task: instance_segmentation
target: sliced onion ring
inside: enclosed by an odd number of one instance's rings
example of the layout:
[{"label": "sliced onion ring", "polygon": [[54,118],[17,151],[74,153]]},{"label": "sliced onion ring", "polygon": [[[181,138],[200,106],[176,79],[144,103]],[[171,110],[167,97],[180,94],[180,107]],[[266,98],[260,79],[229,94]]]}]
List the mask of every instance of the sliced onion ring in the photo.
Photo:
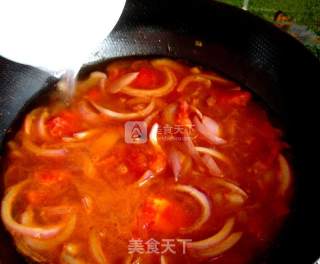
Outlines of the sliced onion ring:
[{"label": "sliced onion ring", "polygon": [[133,106],[139,104],[144,104],[150,102],[151,98],[149,97],[134,97],[130,99],[129,98],[126,102],[126,105],[131,106]]},{"label": "sliced onion ring", "polygon": [[19,252],[26,256],[27,256],[38,263],[44,263],[46,262],[46,258],[40,254],[36,252],[35,251],[30,249],[30,248],[23,239],[19,238],[18,238],[14,240],[17,248]]},{"label": "sliced onion ring", "polygon": [[106,264],[108,263],[104,254],[101,246],[101,242],[99,237],[97,233],[94,229],[92,229],[89,234],[89,245],[92,255],[98,264]]},{"label": "sliced onion ring", "polygon": [[180,156],[181,154],[174,148],[172,148],[169,153],[169,162],[172,168],[172,169],[174,176],[175,182],[179,182],[178,181],[181,175],[182,168],[181,159],[180,161]]},{"label": "sliced onion ring", "polygon": [[27,179],[11,187],[8,192],[5,196],[2,201],[2,205],[1,212],[2,219],[6,227],[13,232],[19,233],[28,236],[35,238],[39,238],[43,239],[50,238],[56,235],[65,227],[65,223],[53,226],[36,227],[32,227],[26,226],[15,221],[12,215],[12,209],[13,203],[16,197],[19,193],[29,182]]},{"label": "sliced onion ring", "polygon": [[163,151],[158,141],[158,135],[157,137],[158,133],[159,125],[158,123],[154,123],[150,131],[149,135],[149,139],[151,143],[154,147],[156,150],[161,152]]},{"label": "sliced onion ring", "polygon": [[80,90],[89,88],[94,86],[98,84],[102,89],[104,85],[103,84],[106,79],[107,79],[107,75],[104,73],[99,71],[95,71],[91,73],[90,73],[89,77],[86,79],[82,81],[78,81],[77,84],[77,88],[80,89]]},{"label": "sliced onion ring", "polygon": [[140,264],[141,262],[141,258],[140,256],[136,256],[132,254],[130,254],[126,259],[124,264]]},{"label": "sliced onion ring", "polygon": [[180,174],[181,176],[185,175],[191,171],[192,171],[192,167],[193,163],[192,162],[192,158],[188,155],[186,155],[182,163],[182,170]]},{"label": "sliced onion ring", "polygon": [[187,243],[187,247],[193,249],[205,249],[210,248],[217,245],[218,244],[228,237],[231,232],[235,222],[235,219],[233,218],[229,218],[225,223],[223,227],[214,235],[210,237],[203,240],[193,242],[189,242]]},{"label": "sliced onion ring", "polygon": [[233,82],[228,80],[215,74],[209,73],[211,74],[207,73],[202,73],[197,76],[204,78],[205,78],[213,82],[217,82],[221,84],[230,85],[235,83]]},{"label": "sliced onion ring", "polygon": [[218,177],[223,177],[223,174],[221,170],[215,161],[210,155],[206,154],[202,156],[202,160],[204,164],[208,169],[209,173],[213,176]]},{"label": "sliced onion ring", "polygon": [[23,146],[29,151],[38,156],[49,157],[62,157],[66,155],[66,153],[67,153],[65,149],[57,149],[43,148],[38,146],[33,143],[27,138],[26,137],[23,141]]},{"label": "sliced onion ring", "polygon": [[152,66],[156,68],[167,67],[177,72],[179,72],[183,73],[185,70],[185,68],[179,63],[173,60],[166,58],[162,58],[158,59],[155,59],[151,61]]},{"label": "sliced onion ring", "polygon": [[123,88],[129,85],[136,79],[139,74],[139,72],[133,72],[125,74],[118,79],[117,79],[108,87],[108,91],[110,91],[110,93],[117,93],[121,91],[122,89]]},{"label": "sliced onion ring", "polygon": [[137,182],[137,184],[140,188],[141,187],[147,184],[151,179],[155,177],[154,173],[150,170],[147,170],[141,177]]},{"label": "sliced onion ring", "polygon": [[63,230],[58,234],[54,237],[49,239],[38,239],[27,237],[24,238],[26,243],[33,249],[40,250],[48,250],[52,249],[56,247],[69,238],[73,232],[75,228],[76,222],[76,215],[72,214],[66,224]]},{"label": "sliced onion ring", "polygon": [[25,225],[31,226],[33,223],[34,213],[31,207],[29,206],[28,206],[25,211],[21,214],[21,222],[24,226]]},{"label": "sliced onion ring", "polygon": [[223,187],[227,188],[233,192],[241,194],[241,195],[247,199],[248,197],[247,193],[241,188],[235,184],[230,182],[225,179],[219,178],[214,178],[215,185],[216,184],[217,184]]},{"label": "sliced onion ring", "polygon": [[223,253],[231,248],[240,240],[242,236],[242,232],[234,232],[228,237],[217,245],[207,249],[203,250],[200,251],[199,254],[200,255],[204,257],[214,257],[219,255]]},{"label": "sliced onion ring", "polygon": [[242,195],[235,193],[226,193],[228,194],[224,194],[224,197],[231,203],[235,206],[242,205],[244,202],[244,197]]},{"label": "sliced onion ring", "polygon": [[168,262],[166,256],[162,255],[160,257],[160,264],[168,264]]},{"label": "sliced onion ring", "polygon": [[61,263],[66,264],[86,264],[88,263],[78,257],[76,256],[74,256],[64,251],[63,251],[60,258],[61,258]]},{"label": "sliced onion ring", "polygon": [[95,125],[100,123],[100,124],[102,123],[102,119],[100,115],[96,112],[94,107],[87,101],[80,101],[78,105],[78,110],[82,118],[87,122],[92,125],[94,124]]},{"label": "sliced onion ring", "polygon": [[89,139],[98,134],[98,133],[102,131],[99,129],[89,129],[91,130],[82,131],[75,133],[74,133],[72,137],[63,137],[62,140],[66,142],[77,142]]},{"label": "sliced onion ring", "polygon": [[142,118],[146,116],[152,112],[155,106],[155,102],[156,101],[152,100],[151,101],[147,107],[141,110],[136,112],[126,113],[121,113],[113,111],[103,107],[92,101],[89,102],[100,112],[104,115],[109,118],[120,120],[128,120],[138,118]]},{"label": "sliced onion ring", "polygon": [[190,75],[182,79],[177,88],[178,93],[179,92],[181,92],[191,83],[196,83],[194,82],[200,83],[204,85],[208,88],[211,86],[211,81],[208,79],[198,75]]},{"label": "sliced onion ring", "polygon": [[194,120],[195,126],[198,132],[208,141],[213,144],[217,144],[218,145],[226,143],[226,141],[220,137],[219,138],[218,131],[215,127],[211,126],[212,124],[213,123],[205,122],[207,123],[203,122],[203,121],[205,117],[204,116],[202,122],[196,117],[194,117]]},{"label": "sliced onion ring", "polygon": [[43,108],[41,107],[39,108],[37,108],[31,111],[26,117],[24,121],[24,133],[29,136],[31,135],[32,125],[34,120],[36,116],[41,111],[42,111]]},{"label": "sliced onion ring", "polygon": [[188,137],[185,137],[184,143],[187,150],[187,151],[192,158],[197,162],[200,164],[202,164],[202,160],[198,152],[195,147],[193,142],[191,138],[187,136]]},{"label": "sliced onion ring", "polygon": [[209,148],[197,146],[195,148],[198,152],[203,154],[207,154],[224,162],[228,164],[229,165],[231,164],[230,160],[223,154],[222,153],[218,151],[213,148]]},{"label": "sliced onion ring", "polygon": [[166,76],[166,83],[162,86],[158,88],[154,89],[144,89],[134,88],[129,86],[123,87],[120,91],[120,92],[131,96],[142,97],[161,97],[166,95],[173,91],[177,83],[177,80],[175,75],[169,68],[165,67],[162,68]]},{"label": "sliced onion ring", "polygon": [[202,120],[203,125],[212,133],[216,136],[219,137],[221,133],[221,130],[219,125],[216,121],[211,118],[207,116],[203,116],[201,122]]},{"label": "sliced onion ring", "polygon": [[203,115],[201,111],[196,107],[192,105],[188,106],[190,107],[190,111],[191,109],[199,118],[201,121],[203,119]]},{"label": "sliced onion ring", "polygon": [[49,113],[46,107],[41,113],[39,117],[37,125],[39,135],[43,140],[47,140],[51,137],[49,137],[45,123],[49,116]]},{"label": "sliced onion ring", "polygon": [[209,219],[211,210],[210,202],[209,201],[205,194],[201,192],[195,188],[189,185],[176,185],[174,189],[177,191],[186,193],[193,197],[194,199],[198,201],[201,206],[202,211],[201,215],[197,221],[192,225],[191,226],[186,228],[182,228],[181,231],[183,233],[188,233],[197,230]]},{"label": "sliced onion ring", "polygon": [[291,175],[290,168],[286,159],[281,153],[278,157],[279,167],[280,169],[278,175],[280,183],[278,191],[279,191],[279,194],[284,195],[288,189],[291,181]]}]

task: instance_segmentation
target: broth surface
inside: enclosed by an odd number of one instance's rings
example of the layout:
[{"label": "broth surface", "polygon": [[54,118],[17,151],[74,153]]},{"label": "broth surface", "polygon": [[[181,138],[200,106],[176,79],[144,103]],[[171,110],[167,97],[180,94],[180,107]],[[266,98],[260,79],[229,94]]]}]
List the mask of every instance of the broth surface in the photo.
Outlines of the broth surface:
[{"label": "broth surface", "polygon": [[272,126],[264,109],[253,101],[251,94],[235,83],[224,78],[213,72],[168,59],[164,58],[148,60],[118,60],[109,64],[104,72],[92,72],[86,79],[77,81],[75,96],[70,104],[65,106],[58,92],[67,88],[61,81],[52,95],[49,103],[33,110],[25,116],[23,125],[14,138],[8,144],[8,150],[4,158],[5,166],[3,177],[6,189],[1,208],[2,220],[12,236],[19,252],[39,263],[129,263],[154,264],[189,263],[244,264],[267,248],[289,211],[290,194],[292,190],[290,167],[282,152],[289,146],[281,139],[282,131]]}]

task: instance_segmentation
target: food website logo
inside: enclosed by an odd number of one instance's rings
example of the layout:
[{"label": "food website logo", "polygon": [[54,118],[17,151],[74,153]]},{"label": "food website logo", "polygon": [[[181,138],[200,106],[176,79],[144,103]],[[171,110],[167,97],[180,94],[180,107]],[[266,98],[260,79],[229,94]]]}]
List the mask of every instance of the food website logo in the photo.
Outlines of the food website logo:
[{"label": "food website logo", "polygon": [[147,127],[147,123],[143,121],[129,121],[125,123],[125,142],[129,144],[142,144],[146,143],[148,138]]},{"label": "food website logo", "polygon": [[[184,141],[189,138],[193,138],[195,133],[194,132],[194,126],[189,126],[175,124],[175,125],[164,124],[166,125],[156,127],[158,128],[155,131],[155,136],[163,141]],[[147,123],[143,121],[129,121],[125,123],[125,142],[128,144],[142,144],[147,143],[148,138],[148,134]],[[152,137],[151,132],[153,130],[151,127],[150,133],[150,137]]]},{"label": "food website logo", "polygon": [[150,240],[145,241],[139,238],[135,239],[130,239],[128,245],[128,253],[131,254],[165,254],[169,253],[172,254],[176,254],[178,253],[178,249],[180,249],[182,254],[186,254],[186,250],[188,246],[188,243],[192,242],[192,239],[165,239],[157,240],[153,238],[148,239]]}]

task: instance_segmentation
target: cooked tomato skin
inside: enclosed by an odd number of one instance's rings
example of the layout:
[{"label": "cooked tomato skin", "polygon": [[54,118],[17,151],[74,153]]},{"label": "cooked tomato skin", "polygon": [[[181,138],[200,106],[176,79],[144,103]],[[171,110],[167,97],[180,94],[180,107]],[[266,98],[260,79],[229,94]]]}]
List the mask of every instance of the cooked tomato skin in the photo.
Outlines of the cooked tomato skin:
[{"label": "cooked tomato skin", "polygon": [[79,121],[80,121],[78,114],[75,113],[71,111],[62,111],[62,112],[48,120],[46,124],[48,128],[50,135],[54,138],[60,138],[64,136],[70,136],[74,133],[78,131],[80,129],[80,125]]},{"label": "cooked tomato skin", "polygon": [[217,97],[217,103],[221,105],[227,106],[231,106],[242,107],[246,106],[251,99],[251,97],[252,97],[250,93],[246,91],[237,91],[239,90],[223,91],[221,88],[218,93],[217,91],[218,96]]},{"label": "cooked tomato skin", "polygon": [[153,68],[144,66],[144,67],[141,68],[137,77],[133,82],[132,85],[139,88],[148,89],[153,88],[157,86],[161,80],[161,73],[157,70]]},{"label": "cooked tomato skin", "polygon": [[96,101],[97,101],[103,97],[103,94],[100,87],[93,87],[86,93],[85,97],[89,99],[89,100]]},{"label": "cooked tomato skin", "polygon": [[154,232],[159,233],[170,236],[173,234],[178,233],[179,229],[186,227],[189,223],[188,215],[180,204],[174,201],[170,201],[170,200],[163,197],[156,197],[148,199],[143,205],[139,217],[139,227],[145,229],[150,235]]}]

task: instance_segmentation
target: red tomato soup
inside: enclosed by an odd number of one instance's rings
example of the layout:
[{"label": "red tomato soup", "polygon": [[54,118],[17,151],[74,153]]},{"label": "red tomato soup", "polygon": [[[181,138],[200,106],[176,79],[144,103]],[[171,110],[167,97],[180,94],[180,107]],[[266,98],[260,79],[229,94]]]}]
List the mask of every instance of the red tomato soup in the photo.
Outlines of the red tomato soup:
[{"label": "red tomato soup", "polygon": [[3,223],[12,236],[19,252],[38,263],[92,264],[127,263],[144,264],[199,263],[238,264],[249,263],[252,258],[267,248],[289,211],[290,194],[292,189],[290,168],[283,152],[289,146],[281,140],[281,131],[272,126],[265,111],[252,100],[251,94],[235,83],[220,76],[216,73],[168,59],[164,58],[148,60],[121,60],[110,63],[104,72],[92,72],[87,79],[77,81],[75,94],[68,105],[55,94],[66,86],[62,81],[57,85],[57,90],[49,103],[33,110],[25,116],[23,126],[8,144],[8,150],[4,158],[5,170],[3,175],[6,188],[1,209]]}]

